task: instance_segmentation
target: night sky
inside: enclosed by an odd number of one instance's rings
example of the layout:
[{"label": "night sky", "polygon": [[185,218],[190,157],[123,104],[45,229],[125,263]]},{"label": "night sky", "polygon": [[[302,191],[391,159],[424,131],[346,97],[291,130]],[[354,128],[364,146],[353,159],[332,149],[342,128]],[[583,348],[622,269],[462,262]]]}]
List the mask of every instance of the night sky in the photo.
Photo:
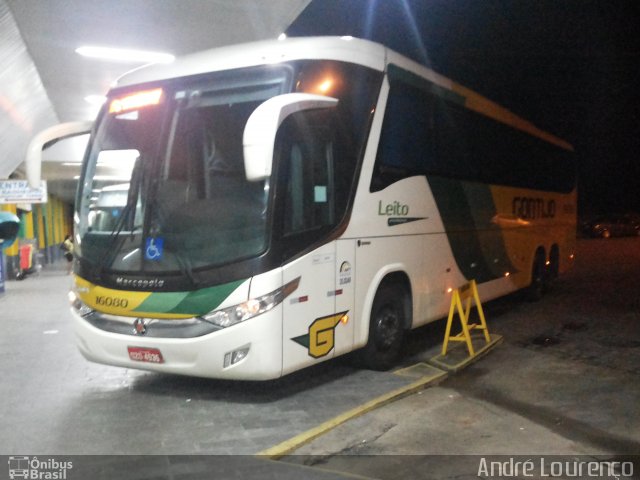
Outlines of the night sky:
[{"label": "night sky", "polygon": [[383,43],[499,103],[544,129],[569,141],[576,149],[581,215],[609,212],[640,211],[640,53],[640,0],[587,0],[314,0],[286,32],[290,36],[315,35],[350,35]]}]

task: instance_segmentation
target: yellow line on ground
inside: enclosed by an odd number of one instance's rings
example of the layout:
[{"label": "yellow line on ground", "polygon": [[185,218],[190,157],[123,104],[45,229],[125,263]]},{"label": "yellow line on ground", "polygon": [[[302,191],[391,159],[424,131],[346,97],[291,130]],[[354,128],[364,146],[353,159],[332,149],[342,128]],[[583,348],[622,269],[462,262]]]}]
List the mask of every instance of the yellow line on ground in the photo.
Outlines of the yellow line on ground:
[{"label": "yellow line on ground", "polygon": [[402,397],[416,392],[423,389],[428,385],[442,379],[448,375],[442,370],[440,374],[425,376],[409,384],[382,395],[331,419],[313,428],[279,444],[258,453],[257,456],[266,456],[272,459],[278,459],[290,453],[305,444],[334,428],[350,420],[382,406]]}]

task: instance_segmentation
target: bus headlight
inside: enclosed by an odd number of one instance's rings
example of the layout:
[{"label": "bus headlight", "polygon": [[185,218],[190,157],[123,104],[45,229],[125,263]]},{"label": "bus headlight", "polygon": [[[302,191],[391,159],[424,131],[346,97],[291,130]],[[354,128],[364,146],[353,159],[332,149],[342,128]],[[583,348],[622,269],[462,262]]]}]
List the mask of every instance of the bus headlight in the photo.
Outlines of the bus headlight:
[{"label": "bus headlight", "polygon": [[83,317],[95,311],[81,301],[79,297],[73,289],[68,292],[68,298],[71,306],[79,315]]},{"label": "bus headlight", "polygon": [[247,320],[264,313],[274,308],[278,305],[288,296],[299,287],[300,276],[280,288],[267,294],[230,307],[210,312],[202,316],[201,318],[218,326],[225,328]]}]

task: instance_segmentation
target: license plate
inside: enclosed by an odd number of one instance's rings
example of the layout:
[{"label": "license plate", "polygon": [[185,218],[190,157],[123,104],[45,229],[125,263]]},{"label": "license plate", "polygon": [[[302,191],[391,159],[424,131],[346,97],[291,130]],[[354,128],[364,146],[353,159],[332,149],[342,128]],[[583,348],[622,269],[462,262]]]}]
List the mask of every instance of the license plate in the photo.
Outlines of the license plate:
[{"label": "license plate", "polygon": [[136,347],[129,346],[128,349],[129,356],[131,360],[135,361],[151,363],[164,363],[164,360],[160,351],[160,350],[154,348]]}]

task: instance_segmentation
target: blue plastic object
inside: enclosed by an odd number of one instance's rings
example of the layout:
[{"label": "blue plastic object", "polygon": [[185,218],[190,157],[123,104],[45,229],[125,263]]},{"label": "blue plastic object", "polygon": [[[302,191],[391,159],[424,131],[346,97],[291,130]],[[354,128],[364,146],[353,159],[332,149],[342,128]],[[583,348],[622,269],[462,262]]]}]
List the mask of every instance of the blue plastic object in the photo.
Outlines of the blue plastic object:
[{"label": "blue plastic object", "polygon": [[15,214],[8,212],[0,211],[0,248],[5,249],[11,246],[16,240],[20,227],[20,220]]}]

